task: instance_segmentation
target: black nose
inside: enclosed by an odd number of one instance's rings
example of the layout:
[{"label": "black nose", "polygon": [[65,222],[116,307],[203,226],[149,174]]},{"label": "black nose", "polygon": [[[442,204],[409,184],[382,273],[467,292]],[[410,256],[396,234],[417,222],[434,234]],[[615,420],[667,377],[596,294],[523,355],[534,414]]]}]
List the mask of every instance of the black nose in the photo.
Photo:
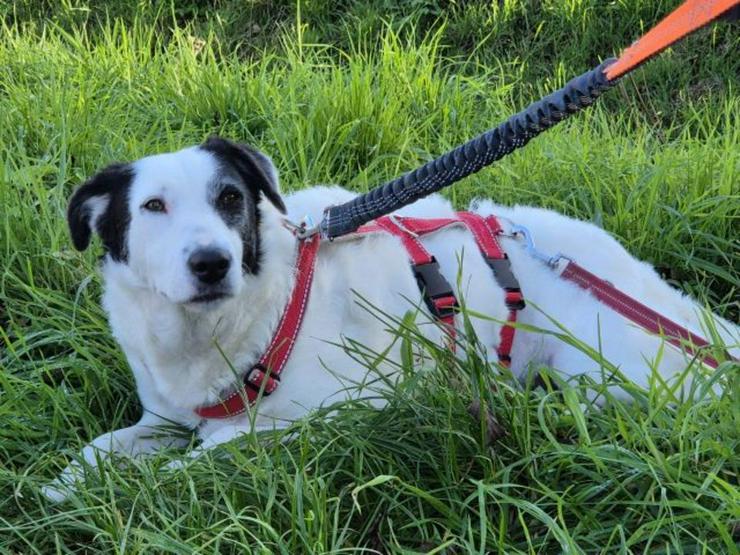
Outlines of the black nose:
[{"label": "black nose", "polygon": [[228,271],[231,263],[231,258],[228,252],[222,249],[214,248],[205,248],[197,250],[191,254],[188,260],[188,265],[193,274],[203,283],[208,284],[214,284],[224,278]]}]

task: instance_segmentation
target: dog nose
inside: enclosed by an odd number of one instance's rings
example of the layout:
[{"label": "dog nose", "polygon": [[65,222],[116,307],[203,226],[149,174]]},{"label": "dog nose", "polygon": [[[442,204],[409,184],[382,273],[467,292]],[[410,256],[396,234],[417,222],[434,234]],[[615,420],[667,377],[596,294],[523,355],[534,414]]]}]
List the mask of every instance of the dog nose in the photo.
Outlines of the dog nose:
[{"label": "dog nose", "polygon": [[214,248],[199,249],[192,253],[188,260],[189,267],[193,274],[202,282],[208,284],[214,284],[224,278],[228,271],[231,263],[231,258],[228,252],[222,249]]}]

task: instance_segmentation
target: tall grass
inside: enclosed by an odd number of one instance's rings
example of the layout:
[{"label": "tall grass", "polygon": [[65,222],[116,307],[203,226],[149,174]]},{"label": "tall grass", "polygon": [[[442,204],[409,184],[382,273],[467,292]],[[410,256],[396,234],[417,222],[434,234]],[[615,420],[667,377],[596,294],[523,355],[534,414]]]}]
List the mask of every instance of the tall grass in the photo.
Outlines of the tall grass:
[{"label": "tall grass", "polygon": [[[293,426],[289,443],[277,437],[246,437],[174,473],[161,467],[178,452],[122,465],[105,463],[76,499],[55,507],[38,492],[82,445],[102,432],[134,422],[140,410],[126,362],[109,334],[100,305],[95,252],[74,253],[66,234],[64,212],[70,190],[102,165],[197,143],[212,132],[251,142],[274,157],[286,192],[326,181],[366,191],[490,127],[592,62],[569,44],[545,59],[541,53],[555,45],[554,22],[592,42],[587,51],[609,53],[640,19],[668,9],[665,2],[617,3],[600,12],[590,2],[541,3],[505,2],[467,9],[421,2],[408,15],[380,2],[342,2],[342,15],[333,21],[326,4],[248,4],[262,29],[251,46],[239,42],[238,23],[248,17],[230,2],[216,3],[217,10],[159,5],[133,13],[134,2],[120,3],[119,19],[72,0],[63,5],[45,4],[47,21],[32,10],[40,4],[17,2],[0,29],[0,342],[0,552],[263,552],[302,553],[347,551],[548,553],[555,552],[733,552],[738,537],[738,392],[695,402],[668,403],[659,388],[641,394],[631,407],[609,402],[603,410],[589,409],[587,392],[599,387],[582,381],[565,386],[564,393],[523,386],[481,364],[471,337],[469,362],[460,364],[407,329],[401,334],[428,351],[430,364],[409,378],[379,413],[360,402],[340,407],[332,420],[320,413]],[[460,207],[476,196],[547,206],[597,223],[616,235],[634,254],[659,266],[673,282],[730,318],[737,318],[740,107],[735,57],[722,50],[738,40],[726,29],[703,32],[700,59],[683,46],[624,82],[601,105],[552,130],[516,154],[445,192]],[[470,46],[450,44],[466,28],[497,33]],[[616,43],[589,28],[615,28]],[[727,363],[720,371],[730,379],[738,369]],[[494,417],[506,435],[492,433]]]}]

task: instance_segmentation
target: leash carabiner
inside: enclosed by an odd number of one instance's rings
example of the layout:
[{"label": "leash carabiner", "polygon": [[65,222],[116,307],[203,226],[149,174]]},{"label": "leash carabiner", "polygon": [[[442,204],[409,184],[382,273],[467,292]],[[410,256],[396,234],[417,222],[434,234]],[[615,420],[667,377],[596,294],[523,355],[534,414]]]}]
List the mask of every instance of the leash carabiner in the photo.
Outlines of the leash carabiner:
[{"label": "leash carabiner", "polygon": [[525,241],[525,249],[528,254],[534,258],[544,263],[549,267],[556,269],[560,261],[564,259],[570,260],[570,258],[559,252],[552,256],[542,252],[536,248],[534,240],[531,233],[528,228],[519,224],[511,223],[511,236],[515,238],[520,237]]}]

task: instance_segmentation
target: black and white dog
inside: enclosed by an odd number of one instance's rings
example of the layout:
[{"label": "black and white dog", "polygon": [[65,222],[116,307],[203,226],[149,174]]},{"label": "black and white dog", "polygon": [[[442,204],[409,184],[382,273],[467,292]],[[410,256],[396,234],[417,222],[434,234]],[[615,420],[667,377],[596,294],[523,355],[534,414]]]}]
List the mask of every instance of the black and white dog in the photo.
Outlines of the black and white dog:
[{"label": "black and white dog", "polygon": [[[356,292],[382,312],[402,317],[421,296],[400,241],[389,235],[367,236],[351,242],[323,243],[319,252],[311,296],[303,325],[278,389],[246,414],[223,420],[201,420],[193,409],[214,402],[240,384],[232,369],[248,369],[264,352],[291,293],[295,277],[296,237],[283,225],[286,217],[296,221],[307,215],[319,222],[325,207],[352,199],[352,193],[337,187],[315,187],[281,198],[275,167],[267,156],[247,146],[214,137],[201,145],[107,167],[76,190],[69,204],[68,217],[74,247],[85,250],[95,231],[106,249],[101,268],[105,284],[103,301],[113,333],[132,367],[144,413],[138,424],[102,435],[85,447],[80,458],[90,465],[112,453],[136,455],[187,442],[152,431],[171,420],[197,430],[202,440],[196,454],[246,432],[283,426],[315,408],[353,395],[369,371],[335,345],[340,337],[349,337],[380,353],[389,347],[394,339],[383,324],[358,305]],[[549,316],[594,348],[638,385],[647,386],[654,366],[668,382],[687,367],[688,356],[671,348],[662,352],[660,339],[629,323],[573,284],[565,281],[527,253],[518,240],[501,239],[530,306],[521,313],[519,321],[542,328],[554,328]],[[576,256],[580,264],[701,336],[704,315],[698,305],[664,283],[649,265],[635,260],[607,233],[593,225],[532,207],[501,207],[487,201],[477,203],[473,210],[528,227],[545,253],[561,251]],[[439,262],[443,273],[471,310],[504,322],[507,314],[503,291],[495,281],[468,232],[455,228],[424,237],[424,244]],[[601,377],[600,365],[580,351],[548,335],[518,331],[514,345],[512,370],[522,376],[530,364],[547,364],[567,375],[586,373]],[[437,195],[408,206],[401,214],[418,217],[453,217],[453,208]],[[44,493],[55,500],[67,496],[84,466],[74,461]],[[501,325],[490,319],[473,320],[477,337],[495,354]],[[729,346],[738,345],[738,327],[714,316],[715,326]],[[443,332],[436,326],[423,327],[433,339],[443,341]],[[391,348],[388,356],[398,358],[397,348]]]}]

